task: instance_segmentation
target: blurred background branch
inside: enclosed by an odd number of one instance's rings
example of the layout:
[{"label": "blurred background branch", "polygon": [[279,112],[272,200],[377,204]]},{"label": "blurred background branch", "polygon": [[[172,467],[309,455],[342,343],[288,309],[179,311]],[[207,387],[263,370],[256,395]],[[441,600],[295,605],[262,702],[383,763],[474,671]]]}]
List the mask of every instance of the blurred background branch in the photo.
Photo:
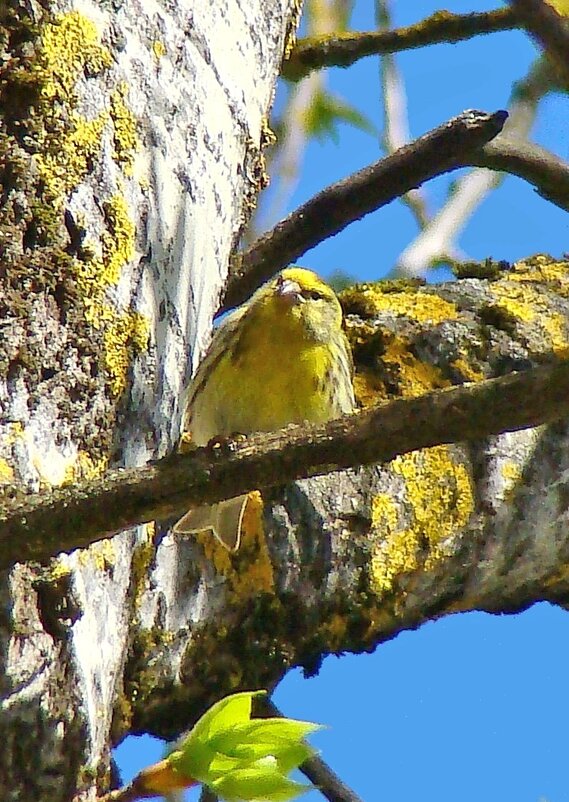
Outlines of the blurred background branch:
[{"label": "blurred background branch", "polygon": [[343,33],[336,31],[327,35],[318,36],[310,34],[299,40],[290,57],[283,65],[282,76],[288,80],[299,81],[312,71],[333,66],[348,67],[360,59],[374,55],[381,55],[436,44],[462,41],[478,35],[513,29],[519,26],[518,16],[513,9],[504,8],[491,11],[461,15],[439,10],[429,17],[411,26],[393,30],[387,25],[378,25],[378,31],[348,32]]}]

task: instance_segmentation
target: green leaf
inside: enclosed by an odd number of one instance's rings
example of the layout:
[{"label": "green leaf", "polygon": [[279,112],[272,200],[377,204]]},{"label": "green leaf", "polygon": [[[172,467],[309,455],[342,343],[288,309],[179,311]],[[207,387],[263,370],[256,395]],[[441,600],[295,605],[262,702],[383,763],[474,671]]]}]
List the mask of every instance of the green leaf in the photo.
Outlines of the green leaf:
[{"label": "green leaf", "polygon": [[245,722],[237,723],[218,733],[212,740],[212,746],[227,754],[234,754],[236,748],[245,744],[253,746],[258,743],[273,744],[276,750],[280,744],[284,745],[297,742],[316,730],[320,729],[320,725],[283,718],[275,718],[271,719],[256,719]]},{"label": "green leaf", "polygon": [[347,103],[340,97],[321,90],[316,93],[313,102],[305,113],[304,126],[306,133],[322,141],[330,137],[337,145],[339,141],[339,134],[338,123],[343,122],[350,124],[357,128],[372,135],[377,136],[377,129],[370,120],[353,106]]},{"label": "green leaf", "polygon": [[277,761],[278,767],[283,774],[287,774],[294,769],[298,768],[306,760],[315,755],[318,752],[308,744],[304,743],[290,744],[286,749],[282,749],[275,757]]},{"label": "green leaf", "polygon": [[198,721],[190,734],[200,739],[210,738],[216,733],[241,722],[250,721],[252,698],[267,693],[263,691],[252,691],[233,694],[224,698],[210,708]]},{"label": "green leaf", "polygon": [[250,721],[252,697],[264,694],[264,690],[234,694],[226,697],[215,704],[200,718],[178,749],[174,752],[168,758],[179,772],[201,782],[207,782],[240,764],[239,760],[221,752],[227,752],[215,745],[215,738],[230,730],[233,725]]},{"label": "green leaf", "polygon": [[167,758],[174,769],[185,777],[206,784],[230,802],[234,800],[274,802],[286,802],[311,787],[293,782],[286,775],[315,753],[304,740],[306,736],[319,729],[320,724],[283,718],[250,719],[252,698],[264,692],[257,691],[230,695],[216,704],[202,716],[181,744]]},{"label": "green leaf", "polygon": [[297,767],[316,752],[308,744],[301,742],[292,743],[288,742],[277,743],[274,739],[269,742],[261,742],[254,744],[241,744],[234,751],[235,756],[241,760],[243,765],[249,764],[270,757],[276,760],[279,770],[286,773]]},{"label": "green leaf", "polygon": [[182,749],[172,752],[167,758],[174,768],[182,775],[203,782],[207,781],[210,775],[210,767],[216,756],[215,751],[210,748],[207,744],[202,743],[197,739],[192,739],[189,737],[184,741]]},{"label": "green leaf", "polygon": [[276,770],[268,766],[261,768],[247,768],[236,771],[219,779],[211,787],[219,795],[229,802],[263,800],[263,802],[286,802],[311,789],[312,785],[304,785],[285,777]]}]

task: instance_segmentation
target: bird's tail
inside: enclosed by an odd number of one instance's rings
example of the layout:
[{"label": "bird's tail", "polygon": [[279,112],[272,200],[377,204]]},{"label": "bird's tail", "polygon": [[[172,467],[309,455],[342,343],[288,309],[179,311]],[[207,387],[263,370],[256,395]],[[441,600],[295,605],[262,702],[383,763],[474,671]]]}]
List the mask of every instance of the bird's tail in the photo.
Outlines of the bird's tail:
[{"label": "bird's tail", "polygon": [[211,530],[220,543],[230,552],[234,552],[238,550],[241,540],[241,533],[243,518],[247,505],[248,494],[236,497],[208,506],[202,506],[188,511],[174,526],[172,531],[177,534],[191,534]]}]

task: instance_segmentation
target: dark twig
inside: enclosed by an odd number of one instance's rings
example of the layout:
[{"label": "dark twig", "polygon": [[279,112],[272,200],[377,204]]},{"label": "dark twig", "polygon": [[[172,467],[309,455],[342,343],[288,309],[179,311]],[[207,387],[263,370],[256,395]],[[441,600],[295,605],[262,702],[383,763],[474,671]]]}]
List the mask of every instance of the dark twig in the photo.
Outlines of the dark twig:
[{"label": "dark twig", "polygon": [[362,32],[308,38],[299,40],[288,60],[283,62],[282,75],[289,80],[298,81],[314,70],[332,66],[347,67],[364,57],[391,53],[441,43],[451,43],[469,39],[478,35],[513,29],[521,25],[513,9],[504,8],[486,12],[461,15],[440,11],[411,26],[394,30]]},{"label": "dark twig", "polygon": [[569,212],[569,164],[551,152],[532,143],[511,139],[501,136],[471,154],[470,164],[512,174],[524,179],[533,185],[541,196]]},{"label": "dark twig", "polygon": [[96,802],[137,802],[142,798],[139,791],[134,783],[129,783],[129,784],[118,789],[110,792],[103,796],[98,798]]},{"label": "dark twig", "polygon": [[[341,780],[322,758],[316,755],[303,762],[299,769],[320,791],[330,802],[362,802],[361,798],[346,785]],[[264,711],[268,717],[283,717],[282,713],[272,700],[264,698],[262,704]]]},{"label": "dark twig", "polygon": [[326,188],[262,236],[248,249],[236,257],[226,291],[223,308],[229,308],[243,302],[261,284],[279,270],[325,239],[338,233],[350,223],[383,206],[430,179],[468,163],[468,154],[492,139],[501,131],[508,114],[502,110],[491,114],[478,111],[466,111],[383,159],[341,181]]},{"label": "dark twig", "polygon": [[0,567],[7,567],[16,561],[39,559],[87,545],[137,523],[180,515],[188,506],[214,502],[259,488],[281,485],[291,480],[328,473],[331,469],[386,462],[403,453],[440,444],[479,439],[490,435],[539,425],[569,415],[569,361],[558,363],[470,385],[459,386],[409,399],[401,399],[321,425],[290,426],[285,429],[199,449],[192,453],[166,458],[145,467],[113,472],[102,478],[6,502],[0,510]]},{"label": "dark twig", "polygon": [[569,24],[567,19],[556,11],[551,5],[543,0],[509,0],[520,21],[524,26],[539,42],[561,71],[565,82],[569,85]]},{"label": "dark twig", "polygon": [[218,797],[209,787],[204,785],[201,789],[200,795],[199,802],[218,802]]}]

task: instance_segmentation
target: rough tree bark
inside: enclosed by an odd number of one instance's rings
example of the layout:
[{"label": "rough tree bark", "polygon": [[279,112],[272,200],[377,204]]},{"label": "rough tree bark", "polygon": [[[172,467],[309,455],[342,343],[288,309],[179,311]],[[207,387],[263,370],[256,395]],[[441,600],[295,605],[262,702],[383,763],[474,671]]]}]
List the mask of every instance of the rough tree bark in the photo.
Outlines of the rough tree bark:
[{"label": "rough tree bark", "polygon": [[[264,123],[284,51],[300,11],[296,0],[218,3],[66,0],[7,0],[0,10],[1,70],[0,168],[2,195],[0,218],[0,427],[0,479],[36,490],[103,470],[109,464],[136,465],[171,449],[179,433],[179,393],[207,341],[229,257],[263,182]],[[109,729],[131,643],[130,624],[139,618],[138,604],[152,544],[151,531],[141,528],[43,567],[23,564],[2,580],[2,752],[0,773],[4,799],[91,799],[109,783]],[[177,562],[174,549],[160,568],[170,574]],[[165,609],[159,590],[154,613]]]},{"label": "rough tree bark", "polygon": [[[139,464],[172,448],[179,432],[179,392],[205,344],[230,255],[262,178],[263,119],[296,8],[293,2],[197,4],[102,3],[10,0],[0,13],[0,31],[8,57],[2,68],[0,268],[2,339],[0,346],[0,480],[37,490],[104,469],[109,463]],[[21,564],[2,578],[2,750],[0,773],[6,799],[91,800],[111,782],[109,748],[130,732],[174,736],[223,693],[241,688],[270,687],[294,664],[314,672],[325,653],[370,650],[399,631],[445,613],[469,609],[516,611],[539,599],[569,600],[567,514],[567,422],[472,443],[437,447],[397,458],[391,464],[307,480],[267,494],[247,522],[243,549],[230,556],[207,537],[173,540],[165,523],[139,528],[43,565]],[[397,281],[345,292],[343,302],[358,368],[356,387],[361,404],[500,374],[566,356],[569,345],[569,266],[543,257],[510,268],[488,265],[482,273],[435,289]]]}]

